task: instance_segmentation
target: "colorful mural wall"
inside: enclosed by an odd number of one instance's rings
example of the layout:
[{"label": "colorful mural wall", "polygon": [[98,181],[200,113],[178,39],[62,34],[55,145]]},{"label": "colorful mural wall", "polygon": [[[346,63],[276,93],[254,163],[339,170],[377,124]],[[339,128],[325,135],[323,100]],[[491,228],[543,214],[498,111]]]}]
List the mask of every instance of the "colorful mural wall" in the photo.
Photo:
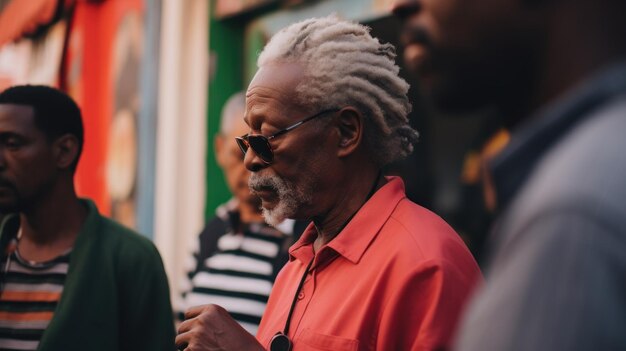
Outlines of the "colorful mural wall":
[{"label": "colorful mural wall", "polygon": [[[138,188],[137,175],[142,152],[139,148],[138,134],[141,99],[140,88],[142,60],[148,59],[144,56],[145,30],[145,0],[3,0],[0,5],[0,89],[16,84],[44,84],[59,87],[75,98],[82,110],[85,129],[85,146],[75,178],[79,195],[93,198],[101,211],[128,226],[137,228],[137,200]],[[151,145],[149,152],[153,151],[155,145]],[[151,123],[156,124],[156,116]]]}]

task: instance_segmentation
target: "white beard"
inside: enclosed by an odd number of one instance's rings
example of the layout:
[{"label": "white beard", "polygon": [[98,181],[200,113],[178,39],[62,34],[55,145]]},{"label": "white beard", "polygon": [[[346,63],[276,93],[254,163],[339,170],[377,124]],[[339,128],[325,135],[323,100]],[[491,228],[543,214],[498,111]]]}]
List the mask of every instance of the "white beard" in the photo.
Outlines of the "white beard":
[{"label": "white beard", "polygon": [[270,187],[276,192],[278,199],[276,206],[272,209],[268,209],[261,207],[262,213],[266,222],[271,225],[276,226],[286,219],[290,218],[294,219],[299,209],[308,206],[312,204],[313,187],[311,185],[311,181],[307,179],[303,179],[302,185],[298,186],[292,183],[285,181],[277,176],[261,176],[257,173],[252,173],[249,179],[249,186],[252,193],[255,194],[255,191]]}]

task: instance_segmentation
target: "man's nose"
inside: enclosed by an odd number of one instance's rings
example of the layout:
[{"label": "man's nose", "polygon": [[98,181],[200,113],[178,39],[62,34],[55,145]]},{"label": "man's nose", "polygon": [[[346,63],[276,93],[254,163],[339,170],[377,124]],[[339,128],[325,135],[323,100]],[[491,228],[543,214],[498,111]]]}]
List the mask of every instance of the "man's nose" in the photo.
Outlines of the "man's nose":
[{"label": "man's nose", "polygon": [[396,0],[392,6],[392,12],[397,18],[404,19],[420,11],[421,5],[419,0]]},{"label": "man's nose", "polygon": [[244,158],[244,164],[246,169],[252,172],[257,172],[269,165],[263,161],[251,147],[249,147],[246,152]]}]

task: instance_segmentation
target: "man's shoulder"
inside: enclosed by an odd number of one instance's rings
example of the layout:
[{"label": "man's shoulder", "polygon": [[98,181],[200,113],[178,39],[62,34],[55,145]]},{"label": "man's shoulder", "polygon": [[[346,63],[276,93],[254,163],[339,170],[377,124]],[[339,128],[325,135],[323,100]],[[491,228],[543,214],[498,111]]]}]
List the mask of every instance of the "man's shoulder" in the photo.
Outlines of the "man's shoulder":
[{"label": "man's shoulder", "polygon": [[120,255],[154,255],[156,249],[152,241],[138,232],[104,216],[99,216],[96,231],[100,237],[98,239],[101,244],[111,248]]},{"label": "man's shoulder", "polygon": [[564,209],[574,209],[581,212],[596,212],[600,209],[615,213],[615,219],[626,218],[626,209],[623,205],[623,200],[626,196],[626,139],[623,134],[626,129],[626,94],[607,103],[593,112],[552,147],[537,164],[532,174],[520,190],[510,211],[518,217],[539,215],[543,212]]},{"label": "man's shoulder", "polygon": [[[626,226],[626,208],[623,204],[623,200],[626,196],[626,141],[622,133],[626,128],[626,95],[606,103],[595,110],[554,145],[540,160],[509,206],[504,211],[499,221],[497,241],[502,250],[522,235],[529,235],[529,227],[538,230],[538,223],[552,223],[552,231],[558,230],[554,222],[561,218],[564,228],[568,226],[565,219],[569,216],[599,224],[610,231]],[[545,233],[540,236],[545,240],[549,240]],[[595,237],[600,238],[600,233],[594,233]],[[567,232],[574,235],[570,227]]]},{"label": "man's shoulder", "polygon": [[404,198],[398,205],[391,215],[382,231],[383,239],[396,248],[398,254],[406,256],[416,261],[435,260],[454,260],[459,259],[473,261],[471,254],[462,240],[452,227],[439,216],[431,211]]},{"label": "man's shoulder", "polygon": [[200,234],[200,238],[211,239],[215,240],[224,235],[228,231],[229,227],[228,223],[221,217],[216,215],[212,217],[207,221],[205,226],[202,230]]},{"label": "man's shoulder", "polygon": [[594,188],[600,184],[600,179],[621,181],[625,178],[618,179],[611,174],[617,173],[622,174],[626,173],[626,163],[621,162],[626,159],[624,131],[626,127],[626,94],[614,99],[595,110],[561,139],[545,156],[537,168],[539,176],[550,177],[563,176],[563,184],[568,186],[568,178],[576,182],[576,187],[585,186]]},{"label": "man's shoulder", "polygon": [[432,233],[437,233],[434,238],[446,237],[450,235],[457,236],[456,233],[441,217],[430,210],[407,199],[403,199],[398,204],[390,216],[390,221],[405,229],[404,233],[411,236],[420,236],[425,235],[432,237]]}]

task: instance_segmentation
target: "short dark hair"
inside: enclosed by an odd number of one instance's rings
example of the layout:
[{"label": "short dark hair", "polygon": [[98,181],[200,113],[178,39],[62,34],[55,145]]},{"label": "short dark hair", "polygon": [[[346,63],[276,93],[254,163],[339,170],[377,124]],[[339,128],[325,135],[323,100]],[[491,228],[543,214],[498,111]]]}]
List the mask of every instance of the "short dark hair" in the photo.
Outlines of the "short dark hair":
[{"label": "short dark hair", "polygon": [[78,141],[78,153],[76,159],[72,165],[72,170],[75,170],[82,152],[84,137],[84,132],[80,108],[71,97],[59,90],[48,86],[38,85],[22,85],[11,87],[0,93],[0,104],[11,104],[24,105],[33,107],[35,124],[48,138],[50,142],[66,134],[70,134],[76,137]]}]

